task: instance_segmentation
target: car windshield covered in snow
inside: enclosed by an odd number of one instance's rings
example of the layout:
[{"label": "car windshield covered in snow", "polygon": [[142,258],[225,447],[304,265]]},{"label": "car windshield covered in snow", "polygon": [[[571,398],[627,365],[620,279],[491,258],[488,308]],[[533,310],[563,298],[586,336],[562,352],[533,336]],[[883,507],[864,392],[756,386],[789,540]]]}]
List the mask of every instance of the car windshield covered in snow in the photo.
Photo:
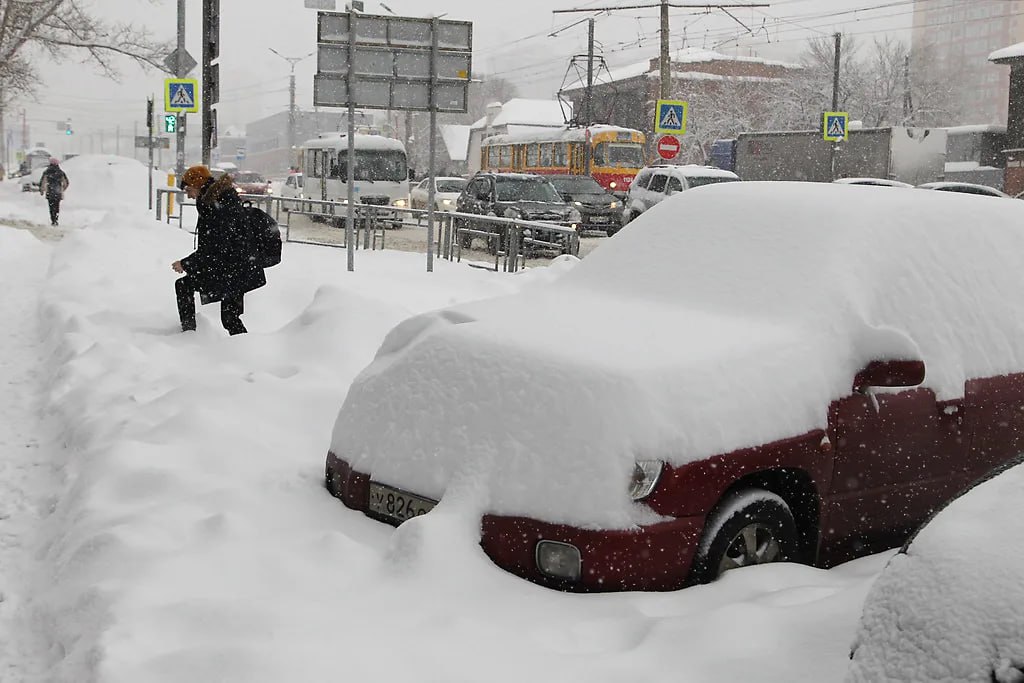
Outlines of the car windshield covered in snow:
[{"label": "car windshield covered in snow", "polygon": [[555,189],[547,179],[540,177],[513,177],[500,175],[495,178],[495,189],[497,201],[513,202],[518,201],[529,201],[562,203],[562,200]]}]

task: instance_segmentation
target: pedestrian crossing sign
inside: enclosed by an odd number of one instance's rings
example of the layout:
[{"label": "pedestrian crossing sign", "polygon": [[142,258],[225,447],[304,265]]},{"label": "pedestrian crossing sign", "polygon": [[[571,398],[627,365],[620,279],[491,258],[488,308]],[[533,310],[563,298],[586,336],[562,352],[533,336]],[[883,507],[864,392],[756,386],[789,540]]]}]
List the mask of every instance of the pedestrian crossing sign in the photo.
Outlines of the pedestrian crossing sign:
[{"label": "pedestrian crossing sign", "polygon": [[165,112],[186,113],[197,113],[199,109],[198,96],[198,83],[196,79],[165,79],[164,95],[165,99]]},{"label": "pedestrian crossing sign", "polygon": [[655,132],[660,134],[685,135],[688,109],[688,103],[684,101],[658,100],[656,106],[656,112],[654,124]]},{"label": "pedestrian crossing sign", "polygon": [[849,115],[845,112],[825,112],[823,126],[823,140],[836,142],[846,140],[848,136],[848,123]]}]

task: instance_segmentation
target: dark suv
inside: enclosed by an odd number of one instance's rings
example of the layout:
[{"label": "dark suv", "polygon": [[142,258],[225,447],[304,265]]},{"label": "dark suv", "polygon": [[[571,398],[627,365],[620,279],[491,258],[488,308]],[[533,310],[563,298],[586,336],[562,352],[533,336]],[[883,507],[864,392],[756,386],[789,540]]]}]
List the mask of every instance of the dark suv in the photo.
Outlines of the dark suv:
[{"label": "dark suv", "polygon": [[581,213],[581,230],[600,230],[611,236],[622,227],[622,204],[617,198],[609,193],[591,176],[583,175],[552,175],[546,176],[563,198]]},{"label": "dark suv", "polygon": [[[456,212],[553,223],[565,227],[577,227],[581,217],[580,213],[564,200],[552,184],[543,176],[531,174],[479,172],[469,182],[456,201]],[[470,226],[468,221],[456,221],[463,227],[473,227],[498,233],[502,232],[502,226],[495,224]],[[472,237],[463,238],[463,247],[470,247]]]}]

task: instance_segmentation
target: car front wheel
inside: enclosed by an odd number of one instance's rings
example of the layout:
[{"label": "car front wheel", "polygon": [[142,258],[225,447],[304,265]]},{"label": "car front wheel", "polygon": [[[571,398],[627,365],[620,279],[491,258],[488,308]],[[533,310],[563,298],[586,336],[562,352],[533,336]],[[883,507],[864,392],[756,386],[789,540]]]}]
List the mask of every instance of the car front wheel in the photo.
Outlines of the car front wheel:
[{"label": "car front wheel", "polygon": [[694,565],[693,577],[698,584],[713,581],[731,569],[768,563],[796,560],[799,554],[797,529],[792,512],[786,502],[778,495],[764,489],[748,489],[733,493],[722,501],[715,512],[709,517]]}]

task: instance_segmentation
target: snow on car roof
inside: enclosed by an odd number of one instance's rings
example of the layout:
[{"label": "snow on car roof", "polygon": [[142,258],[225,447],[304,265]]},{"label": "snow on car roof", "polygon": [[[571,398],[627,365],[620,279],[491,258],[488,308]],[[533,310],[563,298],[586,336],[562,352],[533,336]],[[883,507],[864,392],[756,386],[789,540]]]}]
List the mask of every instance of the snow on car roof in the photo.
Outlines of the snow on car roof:
[{"label": "snow on car roof", "polygon": [[716,177],[738,179],[738,176],[734,172],[726,170],[713,166],[690,164],[657,164],[659,165],[650,166],[643,170],[670,170],[674,173],[682,175],[685,177]]},{"label": "snow on car roof", "polygon": [[824,428],[828,403],[850,392],[854,375],[872,359],[919,358],[927,363],[927,382],[941,400],[962,396],[964,380],[1024,368],[1024,298],[996,294],[1024,290],[1018,255],[1024,251],[1024,203],[984,202],[952,193],[896,192],[889,188],[809,183],[720,183],[674,195],[655,206],[554,283],[508,297],[409,320],[389,334],[376,359],[352,386],[333,432],[333,451],[376,479],[438,498],[455,483],[479,498],[482,510],[527,515],[554,522],[621,528],[649,519],[650,510],[630,502],[626,489],[635,459],[656,458],[679,464]]},{"label": "snow on car roof", "polygon": [[915,187],[911,184],[891,179],[868,177],[848,177],[834,180],[833,182],[837,184],[868,185],[908,188]]},{"label": "snow on car roof", "polygon": [[1024,545],[1016,541],[1024,531],[1020,513],[1020,493],[1024,486],[1024,466],[1017,465],[968,491],[935,516],[917,534],[902,553],[896,554],[875,582],[867,598],[856,640],[848,682],[891,680],[922,681],[967,681],[1020,680],[993,676],[1003,666],[1024,664],[1024,618],[1020,609],[1024,596],[1019,570],[1024,564]]},{"label": "snow on car roof", "polygon": [[938,181],[934,182],[926,183],[917,186],[918,189],[941,190],[972,189],[995,196],[1002,196],[1006,197],[1010,196],[995,188],[990,186],[966,182],[944,181]]}]

